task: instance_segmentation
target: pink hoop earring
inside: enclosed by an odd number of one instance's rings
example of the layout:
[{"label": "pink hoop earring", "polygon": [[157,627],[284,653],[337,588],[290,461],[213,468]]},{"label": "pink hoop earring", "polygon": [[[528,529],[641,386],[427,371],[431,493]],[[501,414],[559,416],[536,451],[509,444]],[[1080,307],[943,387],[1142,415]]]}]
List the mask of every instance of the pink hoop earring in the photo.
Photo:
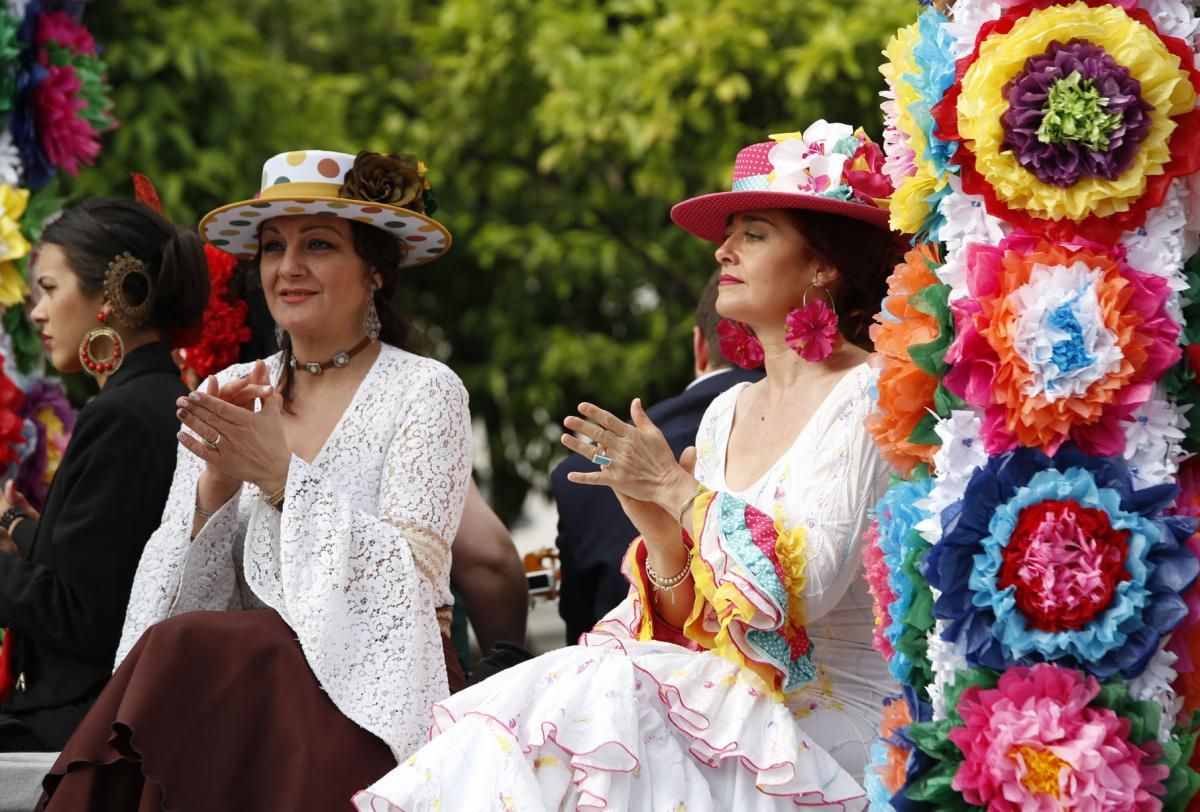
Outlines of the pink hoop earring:
[{"label": "pink hoop earring", "polygon": [[829,301],[828,306],[823,299],[817,298],[811,303],[807,302],[808,290],[814,286],[811,282],[803,293],[801,307],[790,311],[787,316],[785,339],[789,347],[803,359],[810,362],[818,362],[828,358],[840,344],[841,337],[837,330],[838,321],[832,295],[827,289],[817,286],[818,290],[823,290]]},{"label": "pink hoop earring", "polygon": [[721,355],[743,369],[752,369],[764,364],[764,351],[761,343],[746,324],[728,319],[723,319],[718,323],[719,347]]}]

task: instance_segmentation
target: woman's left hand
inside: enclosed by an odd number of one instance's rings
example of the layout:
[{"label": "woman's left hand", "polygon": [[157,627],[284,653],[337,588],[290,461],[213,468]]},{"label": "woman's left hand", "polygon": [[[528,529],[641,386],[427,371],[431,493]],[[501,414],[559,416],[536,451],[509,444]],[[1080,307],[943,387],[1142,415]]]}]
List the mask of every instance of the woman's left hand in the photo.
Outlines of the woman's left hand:
[{"label": "woman's left hand", "polygon": [[595,446],[571,435],[563,435],[562,442],[568,448],[592,460],[598,446],[611,462],[603,465],[599,471],[568,474],[569,481],[586,484],[607,485],[620,494],[636,500],[655,503],[671,514],[694,490],[696,479],[677,462],[663,434],[646,414],[638,398],[631,403],[632,427],[609,412],[589,403],[580,403],[579,410],[583,417],[570,416],[564,422],[565,427],[594,441]]},{"label": "woman's left hand", "polygon": [[273,387],[268,387],[261,399],[262,408],[257,412],[234,405],[199,389],[177,401],[179,418],[195,435],[180,431],[178,440],[191,452],[227,477],[255,484],[266,493],[276,493],[285,485],[291,458],[281,417],[282,397]]}]

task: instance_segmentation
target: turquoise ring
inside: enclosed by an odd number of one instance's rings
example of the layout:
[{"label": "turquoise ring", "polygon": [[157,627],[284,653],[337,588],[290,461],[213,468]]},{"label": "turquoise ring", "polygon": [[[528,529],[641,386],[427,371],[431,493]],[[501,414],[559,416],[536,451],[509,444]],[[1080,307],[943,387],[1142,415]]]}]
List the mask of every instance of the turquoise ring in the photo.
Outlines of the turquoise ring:
[{"label": "turquoise ring", "polygon": [[604,454],[599,448],[593,453],[591,461],[595,464],[601,467],[612,464],[612,459]]}]

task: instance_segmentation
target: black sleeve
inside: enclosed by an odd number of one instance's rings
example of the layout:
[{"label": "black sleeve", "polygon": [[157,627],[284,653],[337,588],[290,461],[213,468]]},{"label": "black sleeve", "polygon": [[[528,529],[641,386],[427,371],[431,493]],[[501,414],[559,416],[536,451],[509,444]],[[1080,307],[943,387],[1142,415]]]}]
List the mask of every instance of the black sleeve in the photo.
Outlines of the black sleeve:
[{"label": "black sleeve", "polygon": [[142,549],[161,519],[166,490],[173,472],[174,454],[169,468],[163,465],[163,438],[152,438],[147,427],[125,403],[114,408],[96,400],[81,412],[70,444],[56,477],[61,477],[62,508],[56,516],[41,517],[35,553],[38,563],[22,558],[0,555],[0,623],[47,645],[85,657],[109,656],[118,644],[132,583]]},{"label": "black sleeve", "polygon": [[30,519],[25,519],[17,523],[11,534],[13,540],[23,558],[29,557],[34,538],[36,534],[37,522]]}]

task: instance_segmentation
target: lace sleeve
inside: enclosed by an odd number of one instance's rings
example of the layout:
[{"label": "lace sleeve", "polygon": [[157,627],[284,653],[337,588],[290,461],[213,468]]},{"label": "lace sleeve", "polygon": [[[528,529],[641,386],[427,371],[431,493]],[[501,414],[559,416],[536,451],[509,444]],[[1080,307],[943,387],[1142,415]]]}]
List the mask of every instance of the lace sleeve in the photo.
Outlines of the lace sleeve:
[{"label": "lace sleeve", "polygon": [[[341,435],[355,439],[311,464],[293,456],[281,514],[255,498],[246,544],[246,576],[252,590],[277,610],[296,633],[311,668],[337,708],[389,744],[400,759],[425,741],[432,703],[448,695],[441,636],[434,609],[442,602],[438,587],[449,568],[449,548],[464,507],[471,466],[469,413],[466,393],[458,379],[445,367],[428,361],[417,377],[393,378],[370,394],[375,405],[349,414]],[[378,493],[364,493],[354,482],[371,481],[363,454],[381,455]],[[378,423],[387,420],[391,437],[382,436]],[[405,402],[396,405],[396,388],[403,387]]]},{"label": "lace sleeve", "polygon": [[[168,498],[159,527],[151,536],[143,551],[135,578],[114,665],[119,666],[129,651],[148,627],[172,615],[187,611],[237,608],[240,602],[236,588],[236,578],[231,551],[234,541],[245,534],[246,520],[239,510],[239,494],[235,494],[206,524],[194,541],[191,537],[197,483],[205,464],[181,445],[178,450],[176,466]],[[248,370],[250,365],[239,365],[220,372],[217,379],[222,383]]]}]

